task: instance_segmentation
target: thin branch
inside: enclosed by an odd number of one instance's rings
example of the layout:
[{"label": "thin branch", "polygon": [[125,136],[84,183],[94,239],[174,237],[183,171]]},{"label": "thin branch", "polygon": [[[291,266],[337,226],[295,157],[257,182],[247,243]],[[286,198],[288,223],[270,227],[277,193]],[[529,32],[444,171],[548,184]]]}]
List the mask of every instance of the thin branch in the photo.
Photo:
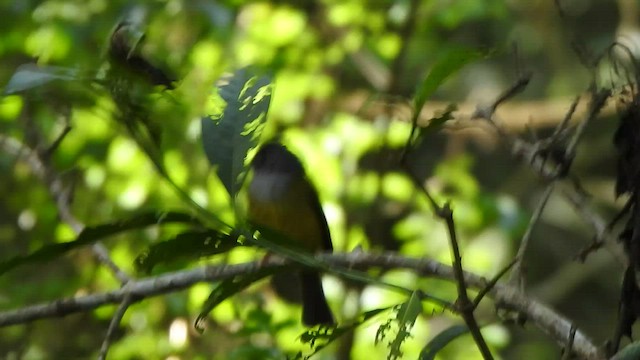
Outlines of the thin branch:
[{"label": "thin branch", "polygon": [[514,259],[489,281],[485,287],[481,289],[474,299],[473,304],[474,308],[477,308],[482,299],[495,287],[498,282],[515,264],[519,262],[519,258],[515,257]]},{"label": "thin branch", "polygon": [[[591,225],[595,233],[593,242],[580,251],[576,258],[584,262],[588,255],[592,252],[600,248],[607,243],[612,244],[616,243],[616,239],[612,234],[607,222],[604,218],[591,209],[589,200],[582,192],[578,191],[572,186],[563,183],[560,191],[564,198],[582,218],[587,223]],[[627,264],[626,256],[616,251],[615,256],[621,264]]]},{"label": "thin branch", "polygon": [[[26,146],[16,139],[2,134],[0,134],[0,150],[10,155],[21,159],[27,163],[31,170],[47,187],[56,205],[61,220],[68,224],[77,235],[84,229],[84,225],[71,212],[70,205],[71,189],[65,186],[60,175],[55,171],[51,165],[44,161],[43,156],[36,151]],[[91,248],[98,261],[109,268],[117,279],[123,284],[129,281],[130,277],[115,264],[110,257],[108,250],[103,244],[98,242],[92,245]],[[59,138],[64,136],[68,131],[63,131]]]},{"label": "thin branch", "polygon": [[[131,295],[126,293],[118,308],[113,316],[108,328],[107,333],[101,347],[99,355],[97,360],[106,360],[107,354],[115,335],[115,333],[124,315],[131,304]],[[125,288],[129,286],[126,284]]]},{"label": "thin branch", "polygon": [[611,96],[611,91],[607,89],[602,89],[596,92],[594,89],[593,95],[589,104],[589,110],[585,118],[580,122],[576,131],[569,144],[566,149],[566,153],[570,155],[574,154],[575,149],[583,134],[587,126],[599,113],[606,103],[607,99]]},{"label": "thin branch", "polygon": [[562,136],[563,132],[567,129],[571,119],[578,105],[580,100],[580,96],[576,96],[569,109],[562,121],[556,127],[553,134],[551,135],[551,139],[558,139]]},{"label": "thin branch", "polygon": [[471,117],[472,120],[479,119],[485,119],[494,127],[499,134],[505,138],[509,138],[509,136],[503,128],[494,120],[494,116],[497,109],[501,104],[524,91],[530,81],[532,76],[532,72],[528,72],[521,75],[517,81],[497,98],[493,103],[487,106],[477,106]]},{"label": "thin branch", "polygon": [[[107,292],[58,300],[46,303],[24,307],[20,309],[0,312],[0,327],[27,323],[41,319],[65,316],[74,313],[89,311],[107,305],[120,304],[126,296],[131,296],[131,302],[135,303],[147,298],[186,289],[198,283],[207,283],[259,271],[266,267],[276,267],[292,265],[280,257],[272,257],[265,261],[260,261],[231,265],[206,266],[194,269],[173,272],[150,278],[132,280],[127,287]],[[317,259],[331,265],[346,268],[360,268],[403,269],[415,271],[418,275],[451,281],[455,279],[452,267],[432,260],[403,257],[391,252],[379,254],[369,254],[361,252],[316,255]],[[501,306],[523,314],[541,330],[549,335],[559,344],[566,345],[572,325],[568,320],[540,302],[526,296],[517,288],[503,284],[497,284],[488,294]],[[577,329],[574,342],[574,352],[580,357],[586,359],[602,359],[603,357],[593,342],[581,331]],[[472,288],[481,289],[486,287],[486,279],[472,273],[464,272],[465,283]]]},{"label": "thin branch", "polygon": [[547,187],[542,196],[536,208],[529,221],[526,231],[522,238],[516,257],[517,260],[513,269],[509,282],[515,284],[516,280],[521,285],[522,273],[522,262],[530,240],[533,230],[540,218],[550,196],[554,189],[554,184],[552,181]]},{"label": "thin branch", "polygon": [[[546,144],[543,139],[532,144],[518,138],[514,139],[507,135],[503,139],[508,143],[514,156],[521,159],[526,163],[543,178],[549,180],[557,180],[561,177],[566,177],[572,159],[575,155],[575,150],[587,126],[601,111],[606,106],[606,101],[611,94],[608,89],[598,91],[592,90],[588,107],[583,119],[566,148],[559,164],[548,164],[545,158],[539,156],[542,150],[558,141],[564,131],[569,120],[575,112],[579,103],[577,97],[573,102],[563,121],[556,128],[553,135],[549,138],[550,142]],[[599,248],[611,237],[605,220],[585,205],[586,199],[576,182],[563,181],[563,195],[586,222],[591,224],[596,232],[595,240],[588,248],[582,251],[580,256],[583,260],[593,250]],[[519,80],[489,107],[477,110],[473,117],[484,119],[495,127],[501,136],[506,133],[497,125],[493,119],[494,114],[491,110],[495,111],[498,105],[510,96],[516,95],[521,88],[523,81]],[[571,189],[567,191],[566,184],[569,183]]]},{"label": "thin branch", "polygon": [[449,236],[453,255],[453,269],[456,281],[458,297],[456,301],[456,304],[466,324],[484,359],[493,359],[491,352],[481,333],[480,328],[474,315],[475,307],[473,302],[471,302],[467,293],[467,286],[462,265],[462,259],[460,254],[453,216],[453,212],[448,202],[437,211],[437,215],[445,221],[447,226]]}]

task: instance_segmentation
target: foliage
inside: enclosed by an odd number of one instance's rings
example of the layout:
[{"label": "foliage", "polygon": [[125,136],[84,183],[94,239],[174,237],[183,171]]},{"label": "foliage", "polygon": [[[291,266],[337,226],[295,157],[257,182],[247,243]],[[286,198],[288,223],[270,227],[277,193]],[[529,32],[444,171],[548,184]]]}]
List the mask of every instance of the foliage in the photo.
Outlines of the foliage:
[{"label": "foliage", "polygon": [[[528,213],[519,205],[532,189],[503,174],[508,165],[479,159],[471,150],[448,151],[460,142],[443,138],[442,131],[460,110],[456,103],[503,86],[505,78],[487,81],[485,76],[513,68],[513,58],[481,49],[501,48],[525,29],[541,26],[528,16],[527,5],[475,0],[454,4],[420,1],[175,1],[133,5],[126,1],[73,2],[65,0],[0,4],[5,20],[0,25],[0,82],[5,96],[0,99],[0,135],[18,139],[50,161],[73,198],[68,210],[86,227],[79,235],[59,217],[59,202],[22,155],[0,153],[0,199],[0,303],[3,310],[80,294],[112,290],[121,285],[92,255],[89,245],[102,242],[120,268],[135,276],[150,276],[204,264],[238,263],[258,259],[262,252],[251,245],[251,237],[242,220],[242,185],[251,151],[262,139],[277,137],[299,156],[320,194],[336,251],[395,251],[407,255],[451,262],[445,227],[434,219],[428,204],[399,165],[400,155],[425,102],[444,99],[449,103],[428,116],[430,125],[421,124],[410,163],[439,200],[452,200],[466,269],[490,276],[510,260],[514,244],[523,234]],[[338,328],[305,330],[299,323],[299,308],[274,296],[263,279],[272,273],[262,272],[143,301],[127,310],[108,355],[114,359],[149,358],[329,358],[338,354],[355,359],[388,358],[478,358],[470,337],[463,337],[458,318],[419,296],[424,292],[439,298],[456,299],[452,284],[404,272],[373,269],[362,273],[348,269],[325,281],[327,296],[340,321]],[[115,309],[104,308],[78,316],[0,329],[0,353],[16,359],[92,358],[97,354]],[[526,97],[562,93],[574,95],[589,78],[562,65],[566,57],[540,45],[545,28],[527,32],[523,55],[546,75]],[[522,348],[518,335],[486,336],[492,350],[516,355]],[[377,103],[412,98],[415,116],[390,111],[397,104],[368,116]],[[125,35],[125,51],[110,52],[123,19],[141,28]],[[548,271],[548,262],[532,261],[534,275]],[[191,318],[207,330],[194,334]],[[584,228],[562,228],[566,231],[583,236]],[[318,263],[301,255],[300,263],[314,266]],[[478,309],[483,318],[493,316],[491,309]],[[391,291],[388,284],[410,291]],[[546,341],[544,350],[557,346]]]}]

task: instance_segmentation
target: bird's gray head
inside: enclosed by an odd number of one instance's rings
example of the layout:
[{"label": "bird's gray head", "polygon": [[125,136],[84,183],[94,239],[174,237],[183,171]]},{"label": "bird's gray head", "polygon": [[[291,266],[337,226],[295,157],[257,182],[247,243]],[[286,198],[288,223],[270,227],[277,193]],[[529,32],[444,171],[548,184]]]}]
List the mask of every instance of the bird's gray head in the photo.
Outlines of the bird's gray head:
[{"label": "bird's gray head", "polygon": [[304,169],[298,158],[282,145],[273,141],[262,146],[257,153],[252,161],[251,166],[254,172],[253,178],[249,187],[250,194],[257,199],[267,201],[279,200],[289,189],[293,182],[305,176]]}]

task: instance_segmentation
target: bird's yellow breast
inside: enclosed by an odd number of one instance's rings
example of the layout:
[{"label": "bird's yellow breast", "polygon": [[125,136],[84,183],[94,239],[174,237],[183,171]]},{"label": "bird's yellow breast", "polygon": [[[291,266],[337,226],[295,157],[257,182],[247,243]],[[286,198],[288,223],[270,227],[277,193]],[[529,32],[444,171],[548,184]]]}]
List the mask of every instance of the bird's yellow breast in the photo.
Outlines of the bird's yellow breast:
[{"label": "bird's yellow breast", "polygon": [[317,196],[303,183],[292,184],[288,190],[276,199],[263,200],[249,194],[249,220],[257,225],[265,227],[281,233],[296,244],[311,252],[323,249],[326,222],[324,216],[313,203],[318,200],[309,196]]}]

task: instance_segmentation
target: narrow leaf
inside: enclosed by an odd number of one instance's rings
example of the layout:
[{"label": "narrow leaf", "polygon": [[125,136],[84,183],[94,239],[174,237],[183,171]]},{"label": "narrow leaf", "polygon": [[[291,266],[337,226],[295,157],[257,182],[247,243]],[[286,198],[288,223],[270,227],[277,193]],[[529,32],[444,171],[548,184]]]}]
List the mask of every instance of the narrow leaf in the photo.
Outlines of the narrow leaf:
[{"label": "narrow leaf", "polygon": [[463,324],[461,325],[456,325],[452,326],[441,332],[432,339],[429,342],[423,349],[420,355],[419,360],[434,360],[438,352],[451,342],[461,336],[469,332],[469,328]]},{"label": "narrow leaf", "polygon": [[10,79],[4,90],[4,94],[11,94],[35,88],[56,80],[62,80],[67,81],[78,80],[78,71],[75,69],[50,66],[44,66],[42,67],[35,64],[24,64],[19,67]]},{"label": "narrow leaf", "polygon": [[455,73],[469,63],[479,60],[485,57],[487,53],[476,50],[466,49],[452,49],[439,58],[430,70],[424,80],[419,84],[414,101],[415,111],[419,113],[427,99],[433,95],[433,94],[449,76]]},{"label": "narrow leaf", "polygon": [[144,213],[128,219],[106,224],[85,228],[74,241],[69,242],[46,245],[30,254],[19,256],[0,262],[0,275],[19,266],[32,263],[40,263],[52,260],[62,255],[71,250],[94,243],[104,238],[115,234],[134,229],[143,228],[151,225],[171,223],[182,223],[199,224],[196,218],[187,214],[176,212],[154,212],[150,213]]},{"label": "narrow leaf", "polygon": [[194,328],[199,332],[203,332],[204,328],[202,323],[211,311],[223,301],[241,291],[256,282],[280,270],[276,267],[265,268],[257,272],[248,274],[240,275],[234,277],[223,281],[211,292],[208,298],[203,305],[199,314],[194,324]]},{"label": "narrow leaf", "polygon": [[190,260],[222,253],[227,252],[233,248],[240,245],[233,236],[213,230],[198,230],[184,232],[177,235],[171,239],[151,246],[149,250],[137,257],[135,264],[138,271],[146,273],[150,273],[155,266],[162,263],[169,263],[178,260]]},{"label": "narrow leaf", "polygon": [[256,76],[246,67],[235,72],[226,85],[220,87],[219,94],[227,104],[220,118],[211,115],[201,118],[202,139],[204,150],[211,165],[215,167],[218,175],[231,197],[235,196],[246,174],[245,159],[248,151],[256,146],[266,118],[271,94],[270,82],[271,78],[267,76]]}]

